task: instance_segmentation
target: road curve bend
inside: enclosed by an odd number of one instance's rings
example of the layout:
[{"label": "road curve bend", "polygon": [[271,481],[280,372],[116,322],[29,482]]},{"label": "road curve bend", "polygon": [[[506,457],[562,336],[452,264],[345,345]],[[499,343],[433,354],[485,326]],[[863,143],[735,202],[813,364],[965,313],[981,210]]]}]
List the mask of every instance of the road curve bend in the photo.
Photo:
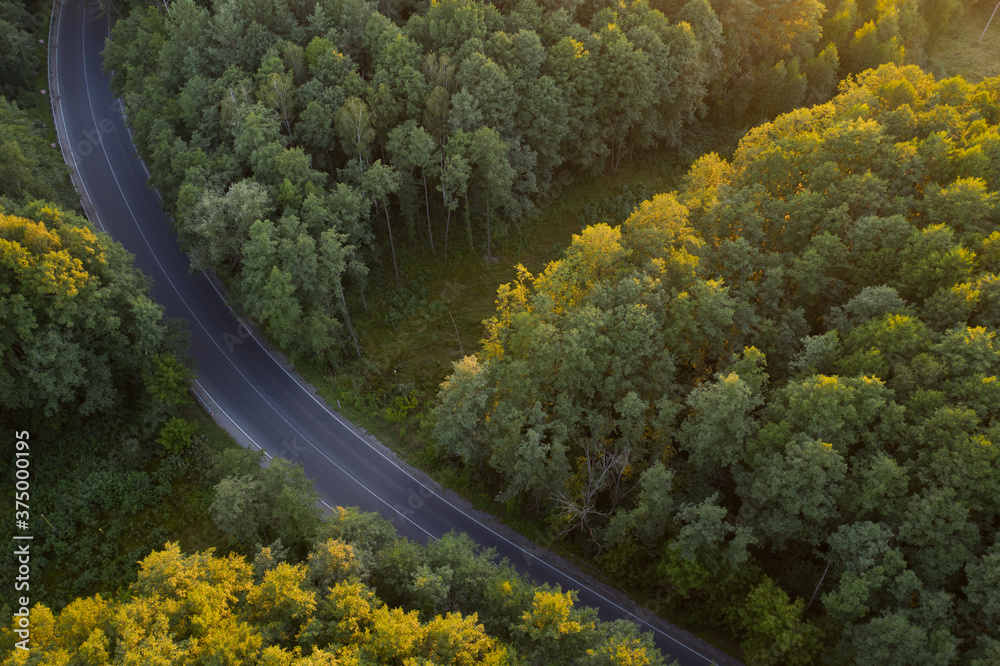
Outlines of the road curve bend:
[{"label": "road curve bend", "polygon": [[602,620],[628,619],[654,634],[658,648],[684,666],[739,662],[630,602],[624,595],[583,575],[568,564],[489,518],[403,462],[372,438],[361,433],[326,404],[249,326],[234,316],[221,289],[207,274],[191,274],[188,256],[182,251],[161,208],[158,194],[147,187],[147,170],[136,154],[119,102],[114,98],[102,69],[102,52],[109,30],[96,2],[84,0],[55,0],[49,44],[49,82],[54,115],[63,154],[90,220],[134,254],[137,266],[152,279],[151,297],[165,306],[167,316],[185,318],[190,333],[191,352],[197,363],[196,391],[219,423],[244,445],[264,450],[269,457],[281,457],[301,463],[326,505],[357,506],[390,519],[402,535],[423,543],[454,529],[468,534],[484,547],[491,547],[534,580],[577,590],[581,604],[597,607]]}]

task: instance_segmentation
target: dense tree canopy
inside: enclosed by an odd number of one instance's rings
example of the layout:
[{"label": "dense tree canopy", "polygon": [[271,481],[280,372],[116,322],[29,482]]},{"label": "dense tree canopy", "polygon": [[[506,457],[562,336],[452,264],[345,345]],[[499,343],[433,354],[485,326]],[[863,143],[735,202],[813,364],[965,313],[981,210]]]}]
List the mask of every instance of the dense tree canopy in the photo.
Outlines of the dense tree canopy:
[{"label": "dense tree canopy", "polygon": [[613,171],[641,150],[680,144],[690,123],[711,104],[726,121],[743,127],[806,102],[825,101],[841,75],[885,62],[901,62],[909,51],[919,60],[932,23],[942,29],[962,13],[958,2],[846,2],[827,6],[814,0],[772,2],[687,0],[575,3],[551,6],[528,0],[489,3],[482,0],[377,3],[349,0],[249,4],[230,0],[207,4],[178,0],[166,8],[140,3],[115,26],[105,55],[114,88],[124,97],[140,149],[186,244],[200,266],[215,269],[229,280],[250,314],[291,354],[328,361],[357,344],[349,309],[363,303],[369,267],[391,263],[397,284],[400,278],[396,248],[402,231],[412,240],[419,236],[445,257],[456,248],[492,253],[493,241],[559,183],[577,173]]},{"label": "dense tree canopy", "polygon": [[40,68],[39,60],[34,51],[33,33],[40,23],[39,17],[28,10],[26,3],[16,0],[0,0],[0,42],[5,46],[0,52],[0,94],[10,98],[32,86]]},{"label": "dense tree canopy", "polygon": [[[132,266],[132,258],[121,246],[72,210],[79,203],[60,153],[50,143],[44,115],[30,112],[39,91],[33,90],[39,67],[32,34],[42,22],[36,4],[1,0],[0,5],[0,40],[5,44],[0,55],[0,423],[16,413],[19,428],[35,426],[52,431],[133,417],[155,404],[166,408],[186,400],[186,385],[179,399],[166,376],[185,371],[172,352],[174,339],[162,319],[162,308],[149,300],[147,282]],[[31,96],[26,110],[10,99]]]},{"label": "dense tree canopy", "polygon": [[34,119],[14,102],[0,96],[0,204],[12,210],[35,199],[52,200],[68,211],[78,204],[69,181],[68,172],[58,151],[51,146],[48,140],[48,133],[42,123]]},{"label": "dense tree canopy", "polygon": [[154,362],[168,353],[169,334],[162,318],[162,308],[148,299],[146,282],[132,266],[130,254],[105,234],[95,232],[86,220],[39,200],[11,214],[0,209],[0,305],[0,409],[39,423],[77,423],[92,416],[120,417],[138,408],[147,382],[159,375]]},{"label": "dense tree canopy", "polygon": [[887,65],[849,80],[831,102],[789,113],[748,133],[730,162],[709,154],[694,164],[681,191],[645,202],[620,227],[588,226],[559,260],[536,277],[521,269],[518,280],[502,287],[480,352],[461,361],[441,388],[435,431],[441,447],[505,501],[547,515],[556,531],[575,533],[619,579],[672,604],[695,598],[710,623],[735,623],[752,663],[804,663],[818,656],[832,665],[867,660],[876,648],[883,663],[988,663],[996,652],[992,594],[983,594],[993,565],[1000,515],[1000,369],[997,199],[1000,188],[1000,81],[935,80],[915,67]]},{"label": "dense tree canopy", "polygon": [[426,241],[447,256],[448,247],[483,246],[489,254],[493,237],[529,209],[561,171],[615,169],[637,150],[680,139],[682,127],[698,112],[714,68],[700,56],[708,47],[690,23],[670,19],[643,1],[574,14],[561,7],[491,5],[480,0],[451,0],[426,6],[401,3],[380,9],[373,3],[327,0],[317,3],[214,3],[208,8],[191,0],[177,0],[169,9],[139,6],[116,25],[105,55],[114,87],[124,96],[139,145],[168,209],[176,212],[179,233],[201,266],[214,268],[230,279],[250,311],[285,349],[314,358],[336,358],[351,330],[347,300],[363,297],[368,265],[390,258],[398,281],[395,237],[405,229],[411,238],[426,228]]},{"label": "dense tree canopy", "polygon": [[397,538],[391,525],[375,515],[340,509],[324,525],[304,560],[289,559],[280,542],[258,549],[254,560],[232,553],[223,558],[210,551],[185,555],[174,542],[146,556],[126,594],[106,598],[100,594],[77,599],[57,613],[38,603],[31,609],[30,653],[14,648],[15,635],[6,626],[0,633],[3,664],[66,663],[112,664],[197,663],[301,665],[336,664],[432,664],[466,666],[521,664],[562,664],[610,666],[624,663],[649,666],[665,664],[648,635],[639,635],[633,623],[601,623],[592,609],[574,607],[574,594],[531,585],[507,564],[495,562],[491,552],[479,552],[469,538],[450,534],[424,548]]},{"label": "dense tree canopy", "polygon": [[[837,82],[847,76],[886,63],[926,65],[935,38],[946,34],[976,1],[944,0],[833,0],[826,2],[815,0],[710,0],[719,35],[716,56],[720,66],[711,84],[710,99],[722,116],[749,126],[801,105],[826,101],[836,90]],[[683,4],[678,0],[653,3],[669,14]],[[686,13],[686,19],[699,26],[699,19]]]}]

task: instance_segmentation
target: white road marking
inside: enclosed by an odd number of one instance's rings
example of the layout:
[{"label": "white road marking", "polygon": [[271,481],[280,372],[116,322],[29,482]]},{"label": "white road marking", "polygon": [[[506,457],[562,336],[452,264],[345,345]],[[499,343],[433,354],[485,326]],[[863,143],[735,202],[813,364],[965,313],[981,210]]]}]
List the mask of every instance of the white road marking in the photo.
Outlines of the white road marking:
[{"label": "white road marking", "polygon": [[[599,592],[577,580],[574,577],[535,555],[497,532],[422,483],[378,448],[374,446],[358,433],[312,393],[271,353],[270,349],[253,335],[252,329],[246,327],[251,336],[276,364],[308,395],[325,411],[373,451],[439,500],[497,538],[517,550],[532,560],[563,576],[579,588],[587,591],[610,606],[615,608],[641,625],[648,627],[654,632],[668,639],[710,663],[715,662],[694,649],[609,599]],[[195,320],[219,351],[261,399],[294,431],[300,436],[318,453],[349,478],[397,514],[408,521],[431,538],[437,540],[435,536],[390,504],[348,472],[328,456],[299,431],[273,406],[244,374],[228,355],[222,352],[222,348],[197,317],[190,306],[173,283],[157,257],[137,220],[118,179],[101,137],[100,144],[119,191],[139,232],[161,271]],[[85,83],[92,117],[96,124],[96,115],[90,94],[89,77],[86,66],[86,50],[84,41],[84,65]],[[220,298],[224,298],[212,281],[208,280]],[[85,34],[86,20],[82,27],[82,34]],[[61,25],[61,15],[60,24],[57,30],[57,40]],[[60,108],[62,111],[62,100],[60,94]],[[62,123],[66,127],[64,115]],[[82,174],[80,179],[83,184]]]},{"label": "white road marking", "polygon": [[[286,424],[318,453],[340,471],[379,501],[402,518],[410,521],[413,525],[432,538],[437,538],[388,502],[347,471],[317,447],[279,412],[244,374],[228,355],[224,354],[220,345],[204,326],[163,267],[144,233],[120,183],[101,136],[99,142],[117,187],[134,223],[160,270],[192,316],[193,320],[198,324],[222,355],[251,388]],[[86,65],[87,57],[84,37],[83,64],[85,83],[92,119],[97,122],[95,110],[90,92],[89,75]],[[86,21],[83,21],[81,34],[85,36]]]}]

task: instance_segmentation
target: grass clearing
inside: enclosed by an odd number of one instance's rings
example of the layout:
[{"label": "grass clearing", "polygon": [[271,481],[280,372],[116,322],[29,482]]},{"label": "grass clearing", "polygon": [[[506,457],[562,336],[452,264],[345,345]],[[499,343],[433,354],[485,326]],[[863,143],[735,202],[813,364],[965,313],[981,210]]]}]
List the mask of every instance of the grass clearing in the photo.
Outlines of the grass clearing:
[{"label": "grass clearing", "polygon": [[939,38],[928,59],[927,69],[940,79],[961,75],[973,85],[987,78],[1000,76],[1000,9],[983,36],[983,30],[998,3],[988,1],[978,3],[956,24],[950,33]]},{"label": "grass clearing", "polygon": [[727,153],[736,143],[726,144],[715,135],[696,136],[697,147],[680,154],[663,154],[639,160],[616,173],[578,179],[529,219],[518,223],[494,243],[494,261],[488,261],[482,248],[470,249],[461,215],[453,215],[448,262],[443,261],[443,238],[437,229],[435,236],[437,251],[432,253],[419,227],[399,256],[401,284],[395,285],[389,257],[383,257],[383,267],[374,267],[367,295],[369,313],[354,312],[354,324],[360,339],[364,357],[349,360],[333,374],[300,362],[297,368],[316,385],[329,402],[381,437],[403,457],[420,466],[427,466],[425,447],[429,438],[419,435],[430,426],[428,410],[440,384],[451,371],[451,363],[477,350],[484,331],[482,322],[494,313],[497,287],[514,279],[518,263],[537,275],[569,245],[573,235],[597,221],[619,224],[635,204],[653,193],[676,190],[693,157],[713,148]]},{"label": "grass clearing", "polygon": [[[571,540],[560,540],[545,519],[519,509],[516,503],[498,503],[482,483],[435,453],[431,435],[434,420],[431,412],[439,386],[461,355],[476,353],[484,331],[482,322],[494,313],[497,287],[514,279],[519,262],[536,276],[550,261],[557,260],[576,234],[593,222],[621,223],[636,204],[653,193],[675,191],[694,159],[713,150],[729,158],[743,132],[734,130],[695,133],[682,152],[663,151],[642,157],[616,173],[578,179],[494,244],[495,261],[486,261],[483,249],[469,250],[463,219],[453,220],[448,262],[443,262],[443,237],[435,230],[438,252],[433,254],[420,230],[399,254],[401,285],[395,286],[390,257],[383,257],[384,266],[373,270],[368,296],[369,314],[360,316],[361,303],[356,303],[354,324],[361,341],[363,358],[350,360],[333,372],[299,361],[296,367],[329,403],[358,425],[368,430],[408,462],[432,474],[438,482],[465,497],[477,508],[488,512],[521,534],[579,564],[592,575],[614,586],[593,564],[580,559],[585,550]],[[737,649],[722,636],[690,624],[672,612],[669,619],[727,649]],[[644,591],[628,590],[642,601]]]},{"label": "grass clearing", "polygon": [[518,262],[536,274],[557,257],[586,224],[583,209],[631,188],[658,191],[675,189],[681,169],[665,174],[650,163],[606,175],[581,180],[567,187],[553,202],[493,245],[496,261],[487,261],[481,252],[470,250],[462,220],[452,226],[448,262],[443,261],[443,238],[436,234],[437,253],[433,253],[419,231],[400,254],[400,285],[396,287],[387,256],[383,267],[374,269],[368,295],[369,314],[355,312],[354,323],[361,342],[363,357],[349,360],[332,374],[299,361],[297,367],[332,405],[375,434],[406,460],[440,476],[441,480],[483,508],[495,511],[492,500],[464,482],[460,475],[442,469],[429,447],[430,412],[438,387],[451,370],[451,363],[477,350],[484,331],[482,322],[494,313],[497,287],[514,279]]}]

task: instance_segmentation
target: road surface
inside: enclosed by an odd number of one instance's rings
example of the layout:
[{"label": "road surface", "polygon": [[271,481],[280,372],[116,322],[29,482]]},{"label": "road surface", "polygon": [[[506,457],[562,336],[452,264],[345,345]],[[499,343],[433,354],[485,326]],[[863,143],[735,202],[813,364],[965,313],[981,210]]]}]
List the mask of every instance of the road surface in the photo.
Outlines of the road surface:
[{"label": "road surface", "polygon": [[480,545],[491,547],[535,580],[579,591],[580,604],[598,607],[601,619],[627,618],[653,633],[659,648],[685,666],[736,662],[712,647],[630,603],[624,596],[587,578],[562,561],[476,511],[419,472],[400,462],[390,451],[357,430],[331,408],[247,326],[235,318],[217,284],[204,274],[193,275],[160,206],[158,194],[147,187],[147,172],[136,154],[118,103],[110,91],[100,55],[109,29],[94,4],[79,0],[56,0],[50,39],[50,86],[60,144],[90,219],[133,253],[138,267],[152,279],[151,297],[166,307],[166,316],[187,319],[192,353],[197,363],[197,392],[219,422],[243,444],[300,463],[327,506],[356,506],[383,514],[404,536],[422,543],[454,529],[471,535]]}]

